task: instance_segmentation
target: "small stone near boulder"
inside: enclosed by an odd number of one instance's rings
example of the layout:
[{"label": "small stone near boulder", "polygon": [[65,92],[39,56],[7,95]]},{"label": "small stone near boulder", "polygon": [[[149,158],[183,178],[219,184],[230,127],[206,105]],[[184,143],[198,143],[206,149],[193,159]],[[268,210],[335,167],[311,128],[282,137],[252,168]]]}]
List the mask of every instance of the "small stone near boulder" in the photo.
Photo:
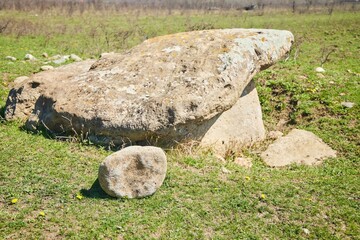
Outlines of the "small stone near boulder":
[{"label": "small stone near boulder", "polygon": [[43,54],[42,52],[42,57],[47,58],[48,58],[48,55],[45,51]]},{"label": "small stone near boulder", "polygon": [[320,67],[318,67],[314,70],[319,73],[324,73],[325,72],[324,68]]},{"label": "small stone near boulder", "polygon": [[236,159],[235,157],[234,163],[242,167],[247,168],[251,168],[252,166],[252,160],[251,158],[237,157]]},{"label": "small stone near boulder", "polygon": [[103,161],[100,166],[98,176],[100,185],[105,192],[111,196],[116,197],[139,198],[148,196],[154,194],[157,189],[162,185],[166,175],[167,165],[167,161],[165,153],[161,148],[149,146],[144,147],[138,146],[130,146],[112,154]]},{"label": "small stone near boulder", "polygon": [[268,133],[268,137],[271,139],[277,139],[283,136],[283,133],[280,131],[271,131]]},{"label": "small stone near boulder", "polygon": [[55,68],[54,67],[49,65],[43,65],[45,66],[41,66],[40,69],[43,71],[51,70]]},{"label": "small stone near boulder", "polygon": [[11,56],[6,56],[5,58],[6,60],[15,61],[17,60],[15,57]]},{"label": "small stone near boulder", "polygon": [[62,64],[69,60],[69,57],[67,56],[61,56],[61,58],[54,60],[53,63],[58,64]]},{"label": "small stone near boulder", "polygon": [[303,130],[294,129],[286,136],[280,138],[270,145],[266,151],[261,154],[261,158],[264,160],[267,165],[274,167],[280,167],[289,165],[293,163],[309,165],[315,165],[320,164],[323,159],[331,157],[336,157],[336,151],[333,150],[314,134],[310,132]]},{"label": "small stone near boulder", "polygon": [[347,108],[352,108],[355,104],[356,103],[350,102],[341,102],[341,105]]},{"label": "small stone near boulder", "polygon": [[35,61],[37,60],[34,56],[30,54],[26,54],[24,58],[24,60]]},{"label": "small stone near boulder", "polygon": [[78,56],[74,54],[71,54],[70,57],[71,60],[78,62],[79,61],[83,61],[81,60],[83,59]]},{"label": "small stone near boulder", "polygon": [[58,54],[53,56],[52,56],[48,59],[51,60],[56,60],[61,58],[62,56]]},{"label": "small stone near boulder", "polygon": [[13,83],[16,85],[18,85],[22,83],[26,80],[30,78],[26,76],[19,76],[21,77],[17,77],[14,81]]}]

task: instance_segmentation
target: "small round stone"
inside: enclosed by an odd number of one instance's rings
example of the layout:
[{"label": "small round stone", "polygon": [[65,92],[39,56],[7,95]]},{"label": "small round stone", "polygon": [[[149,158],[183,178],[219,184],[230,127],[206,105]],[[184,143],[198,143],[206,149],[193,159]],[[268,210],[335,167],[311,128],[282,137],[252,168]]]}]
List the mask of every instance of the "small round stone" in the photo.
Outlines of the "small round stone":
[{"label": "small round stone", "polygon": [[149,146],[141,147],[143,146],[130,146],[112,154],[103,161],[100,166],[98,176],[100,185],[107,194],[114,197],[139,198],[148,196],[154,194],[158,188],[162,185],[166,175],[167,165],[167,161],[165,153],[161,148]]}]

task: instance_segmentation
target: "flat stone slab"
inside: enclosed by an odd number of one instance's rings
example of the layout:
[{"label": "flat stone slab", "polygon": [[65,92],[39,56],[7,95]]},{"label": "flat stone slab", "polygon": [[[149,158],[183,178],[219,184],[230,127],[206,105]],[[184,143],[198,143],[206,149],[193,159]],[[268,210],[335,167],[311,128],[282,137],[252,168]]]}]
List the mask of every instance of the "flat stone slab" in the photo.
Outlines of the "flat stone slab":
[{"label": "flat stone slab", "polygon": [[336,151],[333,150],[318,137],[314,134],[310,132],[304,130],[294,129],[288,135],[278,138],[274,143],[270,144],[266,151],[261,154],[261,158],[265,161],[266,164],[272,167],[281,167],[293,164],[316,165],[321,163],[324,159],[332,157],[336,157]]},{"label": "flat stone slab", "polygon": [[27,120],[26,128],[35,129],[40,126],[58,134],[84,134],[91,137],[94,142],[118,144],[136,143],[140,144],[147,143],[158,145],[170,145],[187,139],[200,140],[215,121],[220,114],[229,109],[238,101],[244,90],[256,73],[273,64],[289,52],[294,37],[289,31],[259,29],[226,29],[224,30],[211,30],[181,33],[153,38],[146,41],[123,54],[107,54],[87,68],[89,61],[70,64],[66,67],[70,69],[80,68],[77,72],[66,72],[64,68],[55,69],[34,75],[10,91],[5,110],[5,119],[21,118]]},{"label": "flat stone slab", "polygon": [[145,197],[154,194],[158,188],[162,185],[166,175],[167,165],[167,160],[164,151],[160,148],[148,146],[144,147],[138,146],[130,146],[112,154],[106,158],[101,164],[99,168],[98,177],[100,185],[105,192],[111,196],[115,197],[138,198]]},{"label": "flat stone slab", "polygon": [[242,95],[233,107],[219,115],[214,124],[209,129],[201,140],[200,145],[205,148],[211,148],[216,153],[222,156],[224,156],[227,151],[239,147],[249,145],[258,141],[265,139],[265,129],[263,123],[261,107],[254,81],[251,81],[244,90]]}]

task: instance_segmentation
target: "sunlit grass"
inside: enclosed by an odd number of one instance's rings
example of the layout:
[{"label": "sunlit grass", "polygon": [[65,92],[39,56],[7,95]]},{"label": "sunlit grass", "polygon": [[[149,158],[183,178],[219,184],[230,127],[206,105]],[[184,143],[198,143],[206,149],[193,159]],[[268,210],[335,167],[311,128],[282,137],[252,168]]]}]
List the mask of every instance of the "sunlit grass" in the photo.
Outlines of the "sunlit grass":
[{"label": "sunlit grass", "polygon": [[[360,104],[359,81],[360,66],[359,62],[360,18],[358,13],[310,14],[303,15],[286,13],[259,16],[251,14],[226,13],[216,14],[128,14],[120,15],[115,13],[74,15],[66,18],[60,14],[45,14],[37,16],[25,13],[1,11],[0,21],[11,19],[13,25],[0,36],[0,108],[5,105],[6,97],[12,82],[16,77],[37,72],[46,59],[40,56],[45,51],[50,55],[75,53],[84,59],[97,58],[100,53],[110,51],[123,51],[149,37],[194,29],[243,27],[288,29],[294,33],[296,42],[289,58],[262,72],[255,79],[263,110],[265,123],[268,130],[280,130],[286,132],[295,127],[310,130],[319,136],[338,152],[338,157],[315,167],[291,166],[281,169],[273,169],[265,166],[257,154],[266,144],[245,149],[239,154],[252,158],[253,167],[249,170],[236,165],[230,157],[223,162],[209,152],[185,151],[167,151],[168,171],[163,186],[151,197],[136,200],[112,199],[102,192],[96,179],[99,164],[110,152],[102,148],[83,143],[62,142],[22,130],[22,122],[5,122],[0,116],[0,239],[7,239],[242,239],[355,239],[360,235],[359,198],[359,135]],[[313,70],[320,65],[324,53],[331,48],[336,48],[322,67],[327,71],[321,76]],[[26,62],[22,60],[27,52],[39,58],[39,62]],[[356,102],[352,109],[341,106],[342,101]],[[4,59],[8,54],[19,59],[13,63]],[[226,174],[223,167],[230,171]]]}]

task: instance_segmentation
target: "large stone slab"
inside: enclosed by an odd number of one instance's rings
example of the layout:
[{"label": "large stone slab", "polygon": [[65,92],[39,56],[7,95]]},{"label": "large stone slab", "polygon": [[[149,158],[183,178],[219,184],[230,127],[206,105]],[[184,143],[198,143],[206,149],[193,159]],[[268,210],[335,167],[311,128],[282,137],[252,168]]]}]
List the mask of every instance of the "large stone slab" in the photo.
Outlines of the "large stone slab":
[{"label": "large stone slab", "polygon": [[261,158],[264,160],[267,165],[274,167],[281,167],[293,164],[316,165],[321,163],[324,159],[332,157],[336,157],[336,151],[333,150],[318,137],[314,134],[305,130],[293,129],[289,134],[285,136],[278,139],[268,147],[266,151],[261,154]]},{"label": "large stone slab", "polygon": [[[83,133],[92,137],[93,141],[118,144],[127,143],[148,143],[160,145],[168,145],[188,139],[200,140],[222,112],[231,108],[239,99],[245,88],[257,72],[275,63],[289,51],[294,37],[289,31],[253,29],[227,29],[180,33],[150,39],[123,54],[107,54],[93,64],[88,71],[79,70],[77,75],[71,74],[59,78],[57,69],[48,71],[42,75],[36,74],[32,76],[21,85],[11,90],[6,106],[5,119],[22,118],[28,120],[26,125],[30,130],[42,125],[53,132],[62,134]],[[80,66],[72,64],[69,68]]]}]

